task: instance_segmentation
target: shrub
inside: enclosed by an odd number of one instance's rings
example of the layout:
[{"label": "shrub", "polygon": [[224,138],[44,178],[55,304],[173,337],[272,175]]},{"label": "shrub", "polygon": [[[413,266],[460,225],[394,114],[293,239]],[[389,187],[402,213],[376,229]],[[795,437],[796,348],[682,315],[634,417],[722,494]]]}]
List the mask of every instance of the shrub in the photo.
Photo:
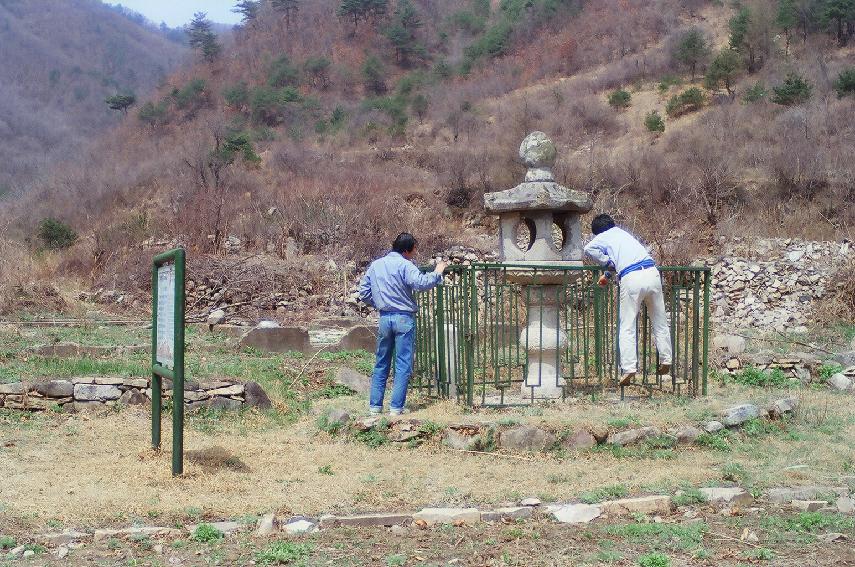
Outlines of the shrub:
[{"label": "shrub", "polygon": [[672,497],[672,503],[676,506],[688,506],[702,504],[706,503],[708,500],[705,494],[698,489],[691,487],[682,488],[681,494]]},{"label": "shrub", "polygon": [[206,523],[200,523],[193,532],[191,539],[198,542],[206,543],[224,538],[223,532],[210,524]]},{"label": "shrub", "polygon": [[638,561],[638,565],[641,567],[670,567],[671,563],[670,559],[668,556],[661,553],[650,553],[639,556]]},{"label": "shrub", "polygon": [[330,60],[322,56],[317,57],[311,57],[306,60],[303,65],[304,72],[311,76],[313,85],[324,88],[328,85],[329,79],[329,71],[332,64]]},{"label": "shrub", "polygon": [[789,73],[782,84],[773,88],[774,94],[771,99],[774,103],[787,106],[801,104],[807,101],[810,97],[812,93],[812,85],[799,75],[795,73]]},{"label": "shrub", "polygon": [[206,81],[202,79],[193,79],[181,89],[176,88],[171,92],[177,108],[184,110],[195,110],[201,107],[205,102],[205,95]]},{"label": "shrub", "polygon": [[662,78],[658,84],[657,89],[663,94],[667,92],[672,86],[678,86],[682,84],[682,81],[679,77],[671,75],[667,75]]},{"label": "shrub", "polygon": [[608,95],[608,104],[615,109],[623,109],[630,106],[631,98],[631,94],[624,89],[616,89]]},{"label": "shrub", "polygon": [[584,492],[579,496],[583,503],[592,504],[611,499],[617,499],[626,496],[628,492],[625,486],[619,484],[617,485],[612,485],[591,491]]},{"label": "shrub", "polygon": [[16,541],[14,537],[8,536],[0,536],[0,550],[7,549],[11,549],[16,547]]},{"label": "shrub", "polygon": [[827,382],[833,375],[839,373],[843,371],[843,367],[836,363],[824,363],[819,369],[819,373],[820,381],[823,383]]},{"label": "shrub", "polygon": [[169,106],[168,100],[166,100],[156,103],[150,101],[145,103],[140,109],[138,113],[138,119],[145,124],[153,128],[166,123]]},{"label": "shrub", "polygon": [[655,133],[661,133],[665,131],[665,123],[658,111],[654,110],[645,115],[644,124],[648,131]]},{"label": "shrub", "polygon": [[512,24],[505,17],[489,28],[486,32],[464,50],[466,56],[469,60],[474,61],[484,57],[498,57],[507,54],[510,46],[510,38],[512,30]]},{"label": "shrub", "polygon": [[675,117],[691,112],[699,110],[705,102],[705,95],[698,87],[693,87],[685,90],[681,93],[672,97],[666,105],[666,112],[668,116]]},{"label": "shrub", "polygon": [[731,450],[731,447],[728,441],[728,436],[726,432],[719,432],[717,433],[703,433],[698,437],[697,442],[698,445],[726,452]]},{"label": "shrub", "polygon": [[768,91],[765,86],[766,85],[762,82],[759,81],[747,90],[744,96],[744,100],[749,103],[760,102],[766,99],[768,95]]},{"label": "shrub", "polygon": [[299,70],[291,64],[290,60],[286,54],[279,57],[270,65],[268,73],[268,85],[272,87],[279,88],[287,86],[293,86],[299,84],[300,74]]},{"label": "shrub", "polygon": [[68,248],[77,240],[78,236],[72,228],[61,221],[51,217],[49,217],[42,220],[39,226],[38,233],[38,237],[48,249],[55,249],[53,250]]},{"label": "shrub", "polygon": [[747,386],[762,387],[784,387],[790,384],[791,381],[786,377],[780,369],[774,369],[770,371],[762,371],[752,366],[748,366],[740,372],[733,375],[731,379],[733,382]]},{"label": "shrub", "polygon": [[283,541],[272,544],[266,549],[256,554],[256,561],[264,565],[275,564],[288,564],[293,563],[305,558],[313,552],[314,546],[309,543],[296,543]]},{"label": "shrub", "polygon": [[377,94],[382,94],[386,92],[385,71],[381,61],[376,56],[369,56],[363,64],[361,69],[366,90],[370,93]]},{"label": "shrub", "polygon": [[227,88],[223,91],[223,95],[226,102],[231,107],[238,108],[246,104],[249,100],[249,90],[245,82],[242,82]]},{"label": "shrub", "polygon": [[835,89],[839,98],[849,95],[855,96],[855,68],[849,68],[840,73],[835,83]]},{"label": "shrub", "polygon": [[285,118],[289,103],[294,103],[303,101],[302,97],[297,90],[292,87],[288,87],[278,90],[268,87],[258,87],[251,92],[250,98],[251,116],[253,121],[260,124],[265,124],[269,126],[275,126],[281,123]]}]

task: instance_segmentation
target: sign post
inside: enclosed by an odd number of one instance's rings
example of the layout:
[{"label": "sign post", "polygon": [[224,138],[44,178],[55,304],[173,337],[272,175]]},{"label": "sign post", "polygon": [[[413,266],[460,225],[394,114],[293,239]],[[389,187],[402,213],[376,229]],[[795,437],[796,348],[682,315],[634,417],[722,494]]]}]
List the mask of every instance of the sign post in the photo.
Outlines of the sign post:
[{"label": "sign post", "polygon": [[185,319],[185,250],[175,249],[159,255],[153,258],[152,279],[152,445],[156,450],[161,448],[162,379],[166,378],[172,381],[173,403],[173,426],[172,475],[176,476],[183,473],[184,383]]}]

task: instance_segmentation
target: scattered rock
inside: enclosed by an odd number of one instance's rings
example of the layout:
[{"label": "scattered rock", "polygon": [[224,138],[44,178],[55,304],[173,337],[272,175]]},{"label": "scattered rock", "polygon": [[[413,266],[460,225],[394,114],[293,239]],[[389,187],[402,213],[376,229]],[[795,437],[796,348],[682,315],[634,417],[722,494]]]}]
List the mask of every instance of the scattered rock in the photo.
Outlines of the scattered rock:
[{"label": "scattered rock", "polygon": [[277,523],[275,514],[269,513],[260,518],[257,524],[255,535],[260,536],[266,536],[273,535],[277,530]]},{"label": "scattered rock", "polygon": [[63,546],[81,539],[90,537],[90,534],[81,532],[68,528],[59,533],[52,533],[44,534],[38,537],[39,540],[50,546]]},{"label": "scattered rock", "polygon": [[699,488],[700,492],[706,496],[708,502],[712,504],[725,504],[748,505],[752,503],[754,499],[746,490],[738,487],[713,487],[709,488]]},{"label": "scattered rock", "polygon": [[829,505],[825,500],[793,500],[790,504],[796,509],[807,512],[812,512],[817,511]]},{"label": "scattered rock", "polygon": [[76,384],[75,384],[73,392],[76,400],[85,401],[97,401],[101,402],[111,400],[118,400],[122,394],[121,390],[115,385]]},{"label": "scattered rock", "polygon": [[622,499],[603,502],[599,504],[603,512],[611,516],[623,516],[638,513],[651,515],[653,514],[668,515],[671,511],[672,505],[670,496],[664,495],[656,495],[654,496]]},{"label": "scattered rock", "polygon": [[746,339],[737,335],[718,335],[714,337],[712,342],[713,348],[725,350],[731,355],[739,355],[746,351]]},{"label": "scattered rock", "polygon": [[845,391],[853,389],[853,381],[841,373],[837,373],[832,376],[828,379],[827,383],[832,389],[840,391]]},{"label": "scattered rock", "polygon": [[425,508],[413,515],[413,521],[424,521],[427,525],[442,524],[474,524],[480,521],[481,517],[480,511],[475,508]]},{"label": "scattered rock", "polygon": [[64,546],[61,546],[54,552],[54,556],[58,559],[63,559],[68,556],[70,552],[68,547]]},{"label": "scattered rock", "polygon": [[289,534],[293,534],[312,533],[318,531],[318,526],[314,523],[305,519],[298,519],[290,521],[283,526],[284,531]]},{"label": "scattered rock", "polygon": [[609,430],[607,426],[603,424],[596,424],[590,427],[591,433],[598,443],[604,443],[609,435]]},{"label": "scattered rock", "polygon": [[848,495],[848,487],[816,486],[803,486],[805,487],[783,488],[773,488],[768,491],[767,498],[774,503],[787,503],[796,500],[816,500],[820,497],[834,494],[838,496],[844,496]]},{"label": "scattered rock", "polygon": [[725,429],[724,424],[719,421],[710,421],[703,425],[704,430],[708,433],[714,433]]},{"label": "scattered rock", "polygon": [[516,507],[505,507],[494,510],[481,513],[481,521],[488,522],[493,522],[506,520],[527,519],[532,516],[532,508],[528,506],[520,506]]},{"label": "scattered rock", "polygon": [[482,444],[482,436],[477,433],[477,428],[472,435],[472,430],[468,429],[460,430],[449,428],[443,433],[442,443],[451,449],[467,451],[472,450],[478,450]]},{"label": "scattered rock", "polygon": [[836,503],[837,511],[842,514],[847,514],[851,515],[855,514],[855,498],[851,497],[846,497],[842,496],[837,499]]},{"label": "scattered rock", "polygon": [[524,498],[520,503],[521,506],[536,507],[540,506],[542,503],[540,499],[532,497]]},{"label": "scattered rock", "polygon": [[209,390],[208,393],[211,396],[239,396],[243,394],[245,389],[245,384],[232,384],[232,385],[225,387]]},{"label": "scattered rock", "polygon": [[499,443],[503,449],[522,451],[542,451],[556,443],[556,437],[551,433],[533,426],[525,425],[521,425],[502,432],[500,436]]},{"label": "scattered rock", "polygon": [[129,389],[123,393],[118,402],[125,405],[140,405],[144,404],[148,402],[148,398],[145,394],[138,390],[134,389]]},{"label": "scattered rock", "polygon": [[211,327],[222,324],[226,319],[226,312],[222,309],[216,309],[210,313],[207,319],[207,324]]},{"label": "scattered rock", "polygon": [[342,408],[330,408],[326,414],[326,420],[329,425],[337,425],[341,427],[347,426],[351,419],[350,413],[346,410]]},{"label": "scattered rock", "polygon": [[600,516],[602,513],[602,509],[600,506],[581,503],[579,504],[570,504],[558,507],[552,510],[552,514],[558,522],[572,524],[577,524],[588,523]]},{"label": "scattered rock", "polygon": [[576,451],[580,451],[588,449],[597,445],[597,440],[589,430],[581,429],[570,435],[562,441],[562,446],[566,449]]},{"label": "scattered rock", "polygon": [[644,427],[642,428],[632,429],[611,434],[607,438],[606,443],[621,446],[631,445],[642,441],[648,438],[660,435],[660,430],[655,427]]},{"label": "scattered rock", "polygon": [[746,422],[759,417],[760,413],[758,407],[752,404],[743,404],[728,409],[723,412],[722,422],[725,426],[730,427],[738,426]]},{"label": "scattered rock", "polygon": [[44,396],[54,398],[60,398],[73,396],[74,390],[74,386],[70,381],[64,380],[53,380],[46,382],[38,383],[34,385],[35,391]]},{"label": "scattered rock", "polygon": [[356,420],[353,425],[356,430],[361,431],[367,431],[375,427],[381,420],[381,416],[377,415],[371,415]]},{"label": "scattered rock", "polygon": [[256,382],[252,381],[244,383],[244,399],[246,406],[253,407],[260,409],[269,409],[272,407],[272,403],[262,386]]},{"label": "scattered rock", "polygon": [[28,389],[28,384],[21,382],[16,382],[14,383],[8,383],[4,384],[0,383],[0,394],[5,394],[18,395],[25,394]]},{"label": "scattered rock", "polygon": [[798,406],[798,401],[793,398],[785,398],[774,401],[768,408],[768,414],[771,419],[779,419],[785,416],[793,414]]},{"label": "scattered rock", "polygon": [[342,526],[365,527],[385,527],[408,524],[413,521],[413,514],[409,513],[375,513],[371,514],[362,514],[343,516],[328,516],[321,519],[321,527],[335,527]]},{"label": "scattered rock", "polygon": [[687,425],[677,429],[674,433],[678,444],[693,444],[703,432],[695,426]]},{"label": "scattered rock", "polygon": [[345,386],[360,395],[366,396],[369,395],[371,387],[371,378],[360,373],[350,368],[344,367],[340,367],[336,370],[335,379],[336,383]]}]

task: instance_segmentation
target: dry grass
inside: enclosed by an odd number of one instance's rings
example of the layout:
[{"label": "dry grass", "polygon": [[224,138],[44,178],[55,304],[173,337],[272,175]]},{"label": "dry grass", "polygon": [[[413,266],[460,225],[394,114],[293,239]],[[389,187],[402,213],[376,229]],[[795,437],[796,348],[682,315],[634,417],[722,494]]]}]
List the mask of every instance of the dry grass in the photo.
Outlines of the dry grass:
[{"label": "dry grass", "polygon": [[[669,489],[684,481],[695,485],[721,481],[719,469],[724,462],[740,462],[757,485],[833,482],[844,469],[855,445],[855,426],[847,417],[849,397],[823,392],[804,393],[804,431],[834,426],[834,435],[796,439],[778,435],[764,437],[748,449],[725,453],[699,448],[678,449],[677,458],[662,460],[618,458],[602,451],[562,457],[556,454],[536,455],[529,461],[456,453],[431,443],[415,449],[390,444],[377,450],[316,431],[315,418],[328,405],[346,405],[358,411],[363,403],[355,399],[337,400],[317,406],[313,415],[290,427],[272,427],[265,416],[251,414],[218,422],[203,433],[190,421],[185,440],[188,457],[183,478],[170,477],[170,454],[150,451],[148,412],[134,408],[100,417],[44,415],[27,427],[17,423],[0,425],[5,443],[0,471],[4,479],[0,516],[12,521],[39,524],[53,518],[68,523],[124,523],[133,518],[185,518],[189,509],[199,509],[204,517],[220,518],[267,512],[317,514],[358,510],[411,509],[426,505],[494,504],[535,495],[547,500],[567,499],[608,484],[623,484],[632,492]],[[728,388],[711,392],[710,398],[680,403],[673,401],[588,404],[582,403],[543,409],[543,415],[526,415],[526,410],[462,414],[451,403],[435,404],[415,412],[412,417],[447,422],[509,419],[572,428],[585,423],[602,423],[617,417],[632,416],[641,424],[685,423],[737,401],[751,400],[758,402],[775,395]],[[170,447],[169,428],[165,426],[164,448]],[[786,469],[804,463],[808,468]]]}]

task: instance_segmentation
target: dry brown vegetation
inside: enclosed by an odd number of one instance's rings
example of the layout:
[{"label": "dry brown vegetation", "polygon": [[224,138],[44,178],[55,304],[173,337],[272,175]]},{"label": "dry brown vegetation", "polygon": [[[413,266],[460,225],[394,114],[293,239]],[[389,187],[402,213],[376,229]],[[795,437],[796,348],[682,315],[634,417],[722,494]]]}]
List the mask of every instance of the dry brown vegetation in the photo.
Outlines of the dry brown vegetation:
[{"label": "dry brown vegetation", "polygon": [[62,2],[48,0],[5,1],[0,6],[0,24],[4,38],[0,47],[0,134],[4,140],[0,147],[0,160],[5,165],[0,173],[0,200],[8,192],[28,185],[47,168],[76,156],[91,138],[119,121],[119,113],[109,110],[104,102],[106,97],[125,91],[136,91],[141,97],[152,91],[164,77],[182,61],[186,53],[184,48],[151,30],[132,22],[95,0],[74,0]]},{"label": "dry brown vegetation", "polygon": [[[515,158],[519,142],[532,129],[544,130],[559,144],[558,181],[592,192],[598,209],[610,211],[656,246],[661,261],[685,263],[705,254],[717,236],[732,234],[834,238],[847,235],[854,217],[855,175],[851,154],[853,97],[838,99],[831,84],[851,57],[824,29],[812,29],[805,42],[770,42],[753,69],[734,83],[735,98],[708,93],[702,110],[667,120],[665,134],[651,135],[642,124],[647,111],[663,111],[669,98],[687,88],[687,70],[673,59],[673,46],[684,30],[698,25],[716,49],[728,43],[727,20],[735,13],[730,6],[672,0],[641,3],[618,0],[558,3],[561,17],[546,17],[535,9],[524,13],[510,33],[502,56],[471,59],[467,48],[484,35],[451,23],[453,14],[477,4],[469,1],[422,1],[415,4],[423,25],[416,33],[429,55],[423,59],[400,64],[382,31],[384,23],[361,25],[354,35],[349,24],[335,17],[336,0],[307,3],[291,25],[266,6],[258,20],[240,29],[222,57],[212,64],[202,62],[176,73],[151,101],[157,113],[144,121],[133,114],[80,160],[40,178],[26,201],[10,209],[19,238],[30,236],[40,218],[55,214],[84,235],[62,260],[61,273],[85,276],[89,282],[108,280],[143,257],[137,245],[147,237],[175,239],[198,254],[222,253],[228,235],[238,236],[248,248],[285,258],[322,256],[354,261],[355,269],[385,248],[391,236],[404,229],[419,234],[426,253],[454,242],[482,245],[494,224],[481,216],[481,194],[518,184],[524,171]],[[745,92],[760,81],[769,89],[795,69],[813,85],[813,95],[804,105],[788,106],[742,100]],[[618,112],[606,105],[606,93],[620,86],[632,92],[630,109]],[[274,86],[292,102],[264,106],[257,101]],[[380,63],[379,80],[368,81],[361,67],[373,57]],[[321,72],[308,72],[305,62],[323,56],[330,64]],[[502,11],[495,6],[486,27],[501,23]],[[427,108],[412,110],[416,94],[427,98]],[[222,150],[236,139],[241,145],[225,157]],[[659,87],[668,76],[683,85]]]}]

